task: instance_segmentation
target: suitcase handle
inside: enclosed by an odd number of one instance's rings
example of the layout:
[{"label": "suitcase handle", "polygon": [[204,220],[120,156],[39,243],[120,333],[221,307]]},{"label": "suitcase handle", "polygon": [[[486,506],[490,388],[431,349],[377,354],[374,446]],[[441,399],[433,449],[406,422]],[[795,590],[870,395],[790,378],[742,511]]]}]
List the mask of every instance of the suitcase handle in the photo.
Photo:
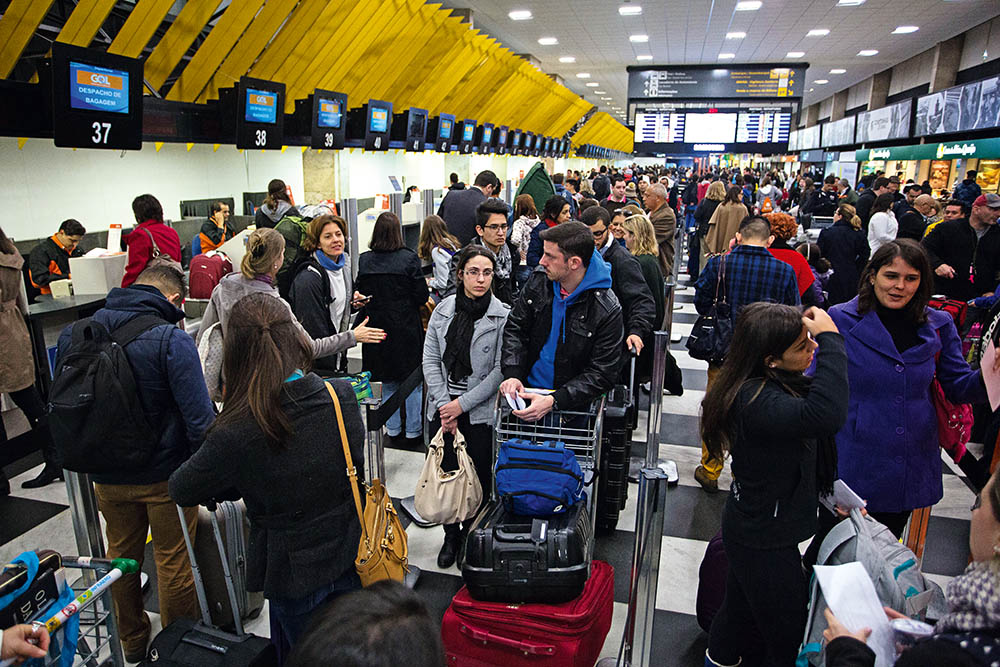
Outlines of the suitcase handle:
[{"label": "suitcase handle", "polygon": [[536,642],[526,641],[521,641],[500,636],[491,633],[484,630],[471,627],[467,623],[463,623],[459,625],[459,631],[476,641],[497,644],[520,651],[526,654],[539,655],[552,655],[555,651],[555,646],[550,644],[541,644]]}]

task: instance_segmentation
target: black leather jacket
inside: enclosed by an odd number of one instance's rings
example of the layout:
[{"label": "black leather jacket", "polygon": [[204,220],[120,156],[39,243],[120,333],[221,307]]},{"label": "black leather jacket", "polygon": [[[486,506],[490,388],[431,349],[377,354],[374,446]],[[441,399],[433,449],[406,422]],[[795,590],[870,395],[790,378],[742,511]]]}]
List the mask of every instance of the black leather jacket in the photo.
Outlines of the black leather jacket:
[{"label": "black leather jacket", "polygon": [[[565,336],[559,343],[556,352],[554,373],[556,390],[553,395],[556,409],[563,410],[585,408],[589,402],[611,388],[617,379],[623,344],[622,308],[614,292],[608,289],[591,289],[567,307]],[[537,268],[523,287],[505,326],[501,362],[501,369],[504,379],[517,378],[524,381],[539,356],[551,330],[553,283],[548,280],[543,269]]]},{"label": "black leather jacket", "polygon": [[625,248],[614,240],[603,255],[604,260],[611,265],[612,281],[612,288],[622,307],[626,335],[636,334],[646,343],[653,330],[659,328],[661,322],[654,322],[656,310],[652,295],[642,273],[641,267],[636,259]]}]

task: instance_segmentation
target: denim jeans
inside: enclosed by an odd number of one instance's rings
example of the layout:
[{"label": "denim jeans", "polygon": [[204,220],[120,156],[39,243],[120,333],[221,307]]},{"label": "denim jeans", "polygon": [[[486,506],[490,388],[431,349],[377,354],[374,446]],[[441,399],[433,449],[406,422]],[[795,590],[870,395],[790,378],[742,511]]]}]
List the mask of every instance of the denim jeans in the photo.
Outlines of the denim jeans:
[{"label": "denim jeans", "polygon": [[[405,400],[401,409],[405,409],[406,416],[405,420],[406,432],[406,437],[411,438],[422,437],[422,403],[423,399],[422,392],[422,387],[418,386]],[[395,437],[401,434],[403,428],[399,409],[386,421],[386,428],[388,436]],[[388,400],[396,391],[400,382],[383,382],[383,401]]]},{"label": "denim jeans", "polygon": [[[269,617],[272,630],[272,643],[275,643],[282,661],[307,629],[314,613],[321,607],[341,595],[361,588],[361,581],[353,565],[335,581],[301,598],[269,598]],[[274,632],[275,628],[281,632]]]}]

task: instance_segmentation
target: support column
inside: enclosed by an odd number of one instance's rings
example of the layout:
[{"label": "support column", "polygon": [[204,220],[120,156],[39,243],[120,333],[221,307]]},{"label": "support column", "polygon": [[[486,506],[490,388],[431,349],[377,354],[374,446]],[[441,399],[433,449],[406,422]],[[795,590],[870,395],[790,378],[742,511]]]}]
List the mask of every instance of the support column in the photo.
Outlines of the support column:
[{"label": "support column", "polygon": [[308,149],[303,154],[303,179],[305,202],[312,202],[337,199],[336,186],[335,160],[337,152],[332,150],[318,150]]},{"label": "support column", "polygon": [[808,105],[805,109],[805,126],[810,127],[817,124],[819,119],[819,103]]},{"label": "support column", "polygon": [[830,121],[842,120],[845,116],[848,98],[848,88],[841,91],[833,95]]},{"label": "support column", "polygon": [[870,111],[885,106],[891,82],[892,70],[888,69],[873,75],[871,81],[871,85],[869,99],[867,109]]},{"label": "support column", "polygon": [[964,44],[964,33],[936,45],[930,80],[929,92],[933,93],[954,86]]}]

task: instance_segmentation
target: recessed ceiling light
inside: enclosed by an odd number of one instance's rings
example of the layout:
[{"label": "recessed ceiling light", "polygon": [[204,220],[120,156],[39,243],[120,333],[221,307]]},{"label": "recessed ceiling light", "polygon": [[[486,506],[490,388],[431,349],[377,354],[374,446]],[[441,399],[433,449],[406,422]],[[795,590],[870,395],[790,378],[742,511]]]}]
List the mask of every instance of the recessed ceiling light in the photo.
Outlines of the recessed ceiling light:
[{"label": "recessed ceiling light", "polygon": [[613,98],[607,97],[602,97],[601,100],[604,101],[612,101]]},{"label": "recessed ceiling light", "polygon": [[542,37],[537,40],[540,45],[550,46],[551,45],[558,45],[558,39],[554,37]]},{"label": "recessed ceiling light", "polygon": [[587,88],[588,87],[597,87],[601,85],[597,82],[590,82],[586,83]]},{"label": "recessed ceiling light", "polygon": [[829,81],[825,79],[819,79],[814,81],[815,84],[820,85],[826,84],[830,82]]},{"label": "recessed ceiling light", "polygon": [[760,9],[763,3],[759,0],[742,0],[736,3],[735,11],[754,11]]},{"label": "recessed ceiling light", "polygon": [[809,88],[809,92],[813,92],[814,90],[814,88]]},{"label": "recessed ceiling light", "polygon": [[605,91],[597,90],[594,91],[594,94],[601,95],[605,95],[606,93]]},{"label": "recessed ceiling light", "polygon": [[807,36],[814,37],[819,37],[828,35],[830,31],[827,29],[821,28],[819,29],[813,29],[808,31]]},{"label": "recessed ceiling light", "polygon": [[839,6],[858,6],[864,3],[867,0],[839,0],[837,4]]},{"label": "recessed ceiling light", "polygon": [[627,4],[619,7],[618,11],[621,16],[634,16],[642,14],[642,7],[638,5],[631,5]]},{"label": "recessed ceiling light", "polygon": [[800,58],[804,56],[806,52],[796,51],[791,51],[786,53],[786,58]]},{"label": "recessed ceiling light", "polygon": [[576,78],[586,79],[591,77],[591,74],[587,72],[580,72],[576,74]]},{"label": "recessed ceiling light", "polygon": [[648,35],[642,34],[637,34],[633,35],[630,35],[629,40],[634,43],[645,43],[649,41]]},{"label": "recessed ceiling light", "polygon": [[878,50],[870,49],[865,49],[867,50],[862,50],[858,52],[857,56],[868,57],[878,55],[879,51]]},{"label": "recessed ceiling light", "polygon": [[919,27],[915,26],[899,26],[890,34],[907,34],[915,32],[919,30]]},{"label": "recessed ceiling light", "polygon": [[512,10],[508,15],[511,20],[518,21],[525,20],[529,20],[533,18],[533,16],[530,10]]},{"label": "recessed ceiling light", "polygon": [[846,73],[846,69],[842,69],[839,68],[835,69],[831,69],[829,73],[832,74],[842,74]]},{"label": "recessed ceiling light", "polygon": [[575,57],[571,56],[564,56],[559,58],[559,62],[562,63],[573,63],[576,61]]},{"label": "recessed ceiling light", "polygon": [[735,58],[735,54],[733,53],[721,53],[718,55],[718,59],[733,59]]},{"label": "recessed ceiling light", "polygon": [[730,32],[726,34],[726,39],[742,39],[746,37],[746,32]]},{"label": "recessed ceiling light", "polygon": [[653,55],[639,55],[636,57],[637,61],[649,61],[653,59]]}]

